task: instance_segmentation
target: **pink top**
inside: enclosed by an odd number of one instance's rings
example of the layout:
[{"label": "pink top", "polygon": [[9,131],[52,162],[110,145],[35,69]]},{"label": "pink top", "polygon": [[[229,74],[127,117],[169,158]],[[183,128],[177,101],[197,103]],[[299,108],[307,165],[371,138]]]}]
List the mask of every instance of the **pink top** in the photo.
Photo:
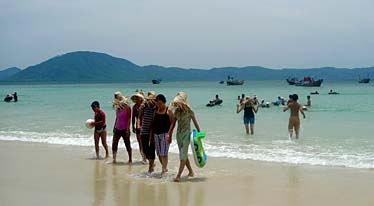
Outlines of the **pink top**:
[{"label": "pink top", "polygon": [[127,114],[127,110],[125,109],[121,109],[123,110],[116,109],[116,116],[115,129],[120,130],[124,130],[128,129],[128,124],[130,120],[128,119]]}]

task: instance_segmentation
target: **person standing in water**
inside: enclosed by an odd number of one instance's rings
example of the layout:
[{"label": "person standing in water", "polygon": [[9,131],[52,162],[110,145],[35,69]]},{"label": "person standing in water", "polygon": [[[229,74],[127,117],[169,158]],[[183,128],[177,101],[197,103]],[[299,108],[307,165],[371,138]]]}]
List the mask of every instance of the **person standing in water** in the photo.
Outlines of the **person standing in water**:
[{"label": "person standing in water", "polygon": [[140,127],[138,127],[137,121],[138,119],[140,107],[143,105],[144,101],[144,94],[140,92],[137,93],[131,96],[131,100],[136,104],[133,105],[132,112],[132,130],[136,135],[137,141],[139,146],[139,150],[142,157],[142,163],[145,164],[147,163],[145,154],[144,153],[142,145],[140,131]]},{"label": "person standing in water", "polygon": [[154,113],[152,125],[151,130],[151,134],[153,137],[157,155],[159,158],[162,168],[161,176],[164,176],[168,171],[167,167],[168,163],[168,156],[169,146],[172,140],[168,134],[173,117],[172,111],[165,105],[166,99],[164,95],[160,94],[156,98],[156,103],[157,107]]},{"label": "person standing in water", "polygon": [[237,113],[240,113],[243,109],[244,111],[244,115],[243,120],[246,131],[246,134],[249,134],[249,125],[250,123],[250,128],[251,134],[254,134],[255,112],[256,114],[258,111],[259,105],[257,105],[257,108],[254,104],[254,101],[249,97],[245,97],[247,98],[239,105],[238,103],[237,108]]},{"label": "person standing in water", "polygon": [[142,144],[142,147],[145,155],[149,162],[149,167],[148,172],[151,176],[154,170],[155,150],[155,145],[153,139],[150,134],[151,124],[153,120],[153,116],[156,106],[155,99],[157,94],[153,91],[149,91],[147,96],[146,101],[140,108],[139,113],[137,124],[138,124],[138,128],[141,128],[140,132]]},{"label": "person standing in water", "polygon": [[298,95],[296,94],[292,94],[294,95],[290,95],[291,99],[290,103],[283,109],[284,112],[290,109],[290,115],[288,127],[289,133],[291,139],[293,136],[293,130],[294,130],[296,135],[296,139],[300,138],[299,137],[300,121],[299,116],[299,112],[302,114],[304,119],[305,119],[305,114],[303,110],[302,105],[297,102],[298,98]]},{"label": "person standing in water", "polygon": [[311,106],[311,98],[308,94],[307,99],[307,103],[303,106]]},{"label": "person standing in water", "polygon": [[107,136],[106,127],[106,120],[105,113],[100,109],[100,105],[98,101],[94,101],[93,103],[92,101],[91,107],[95,114],[94,118],[95,122],[92,124],[95,128],[94,132],[95,150],[96,154],[96,158],[99,159],[99,140],[100,138],[106,153],[105,158],[107,158],[109,157],[108,148],[106,140]]},{"label": "person standing in water", "polygon": [[177,135],[177,141],[179,152],[180,164],[178,173],[174,180],[176,182],[180,182],[183,171],[186,165],[189,172],[187,177],[193,177],[194,173],[192,169],[191,164],[188,158],[188,150],[190,142],[191,126],[191,119],[194,124],[197,131],[200,132],[200,128],[194,113],[191,108],[187,103],[187,95],[183,92],[179,92],[170,105],[174,108],[174,118],[171,124],[168,134],[170,139],[172,138],[172,135],[176,122],[178,122]]},{"label": "person standing in water", "polygon": [[116,163],[116,159],[119,141],[122,137],[124,141],[129,158],[129,160],[128,161],[130,165],[132,162],[132,150],[130,140],[130,128],[131,110],[128,104],[126,97],[123,96],[120,92],[116,92],[114,95],[113,108],[115,108],[116,112],[116,118],[113,130],[112,153],[113,151],[113,163]]},{"label": "person standing in water", "polygon": [[18,99],[17,92],[14,92],[13,96],[14,100],[14,102],[18,102]]}]

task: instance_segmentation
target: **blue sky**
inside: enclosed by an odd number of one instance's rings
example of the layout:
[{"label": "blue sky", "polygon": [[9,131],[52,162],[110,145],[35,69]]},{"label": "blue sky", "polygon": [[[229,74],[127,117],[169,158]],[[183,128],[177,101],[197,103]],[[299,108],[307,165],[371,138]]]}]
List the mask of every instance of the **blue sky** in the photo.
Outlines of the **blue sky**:
[{"label": "blue sky", "polygon": [[84,50],[103,52],[132,61],[140,65],[156,64],[166,66],[205,68],[228,66],[238,66],[257,65],[274,68],[300,68],[330,66],[351,68],[374,66],[374,1],[364,0],[315,0],[311,1],[293,0],[190,0],[186,1],[174,0],[73,0],[56,1],[51,0],[0,0],[0,69],[15,66],[22,68],[39,63],[51,57],[71,51]]}]

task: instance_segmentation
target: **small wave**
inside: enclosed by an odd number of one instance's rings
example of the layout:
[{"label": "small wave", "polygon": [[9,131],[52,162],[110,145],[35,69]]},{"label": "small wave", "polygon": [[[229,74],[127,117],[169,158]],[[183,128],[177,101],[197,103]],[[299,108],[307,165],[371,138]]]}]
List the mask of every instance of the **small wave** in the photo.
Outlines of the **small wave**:
[{"label": "small wave", "polygon": [[[221,142],[215,142],[205,141],[204,145],[207,155],[213,157],[222,157],[270,162],[294,164],[301,164],[327,166],[347,167],[356,168],[374,168],[374,153],[371,151],[357,151],[344,149],[339,147],[319,148],[318,145],[314,146],[300,144],[293,141],[285,140],[268,141],[268,144],[258,144],[252,143],[244,144]],[[72,134],[62,133],[47,133],[16,131],[0,131],[0,140],[11,141],[33,142],[64,145],[85,146],[93,147],[93,135]],[[171,153],[178,154],[178,149],[175,139],[169,149]],[[133,149],[138,149],[138,144],[135,137],[131,136],[131,142]],[[108,138],[108,144],[111,145],[111,138]],[[123,142],[120,142],[120,147],[124,147]]]}]

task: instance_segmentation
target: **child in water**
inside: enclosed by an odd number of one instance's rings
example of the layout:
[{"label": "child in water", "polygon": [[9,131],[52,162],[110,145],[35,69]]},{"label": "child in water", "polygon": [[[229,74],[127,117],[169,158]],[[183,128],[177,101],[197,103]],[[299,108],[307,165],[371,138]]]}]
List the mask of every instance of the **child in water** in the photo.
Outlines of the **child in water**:
[{"label": "child in water", "polygon": [[171,140],[172,135],[176,122],[178,122],[177,137],[176,137],[179,150],[180,164],[178,173],[174,181],[176,182],[180,182],[182,173],[186,165],[189,172],[187,177],[193,177],[194,175],[190,162],[188,158],[188,148],[190,143],[191,125],[191,119],[194,124],[197,131],[200,132],[200,128],[194,113],[190,107],[187,103],[187,95],[183,92],[179,92],[170,105],[175,108],[174,115],[174,119],[172,120],[168,135]]},{"label": "child in water", "polygon": [[96,121],[92,124],[95,128],[94,132],[95,150],[96,154],[96,158],[99,159],[99,139],[101,138],[102,143],[104,148],[106,152],[105,158],[107,158],[109,157],[108,148],[106,141],[107,134],[106,129],[105,113],[100,109],[100,105],[98,101],[94,101],[93,103],[92,101],[91,107],[95,114],[94,118],[95,120]]}]

